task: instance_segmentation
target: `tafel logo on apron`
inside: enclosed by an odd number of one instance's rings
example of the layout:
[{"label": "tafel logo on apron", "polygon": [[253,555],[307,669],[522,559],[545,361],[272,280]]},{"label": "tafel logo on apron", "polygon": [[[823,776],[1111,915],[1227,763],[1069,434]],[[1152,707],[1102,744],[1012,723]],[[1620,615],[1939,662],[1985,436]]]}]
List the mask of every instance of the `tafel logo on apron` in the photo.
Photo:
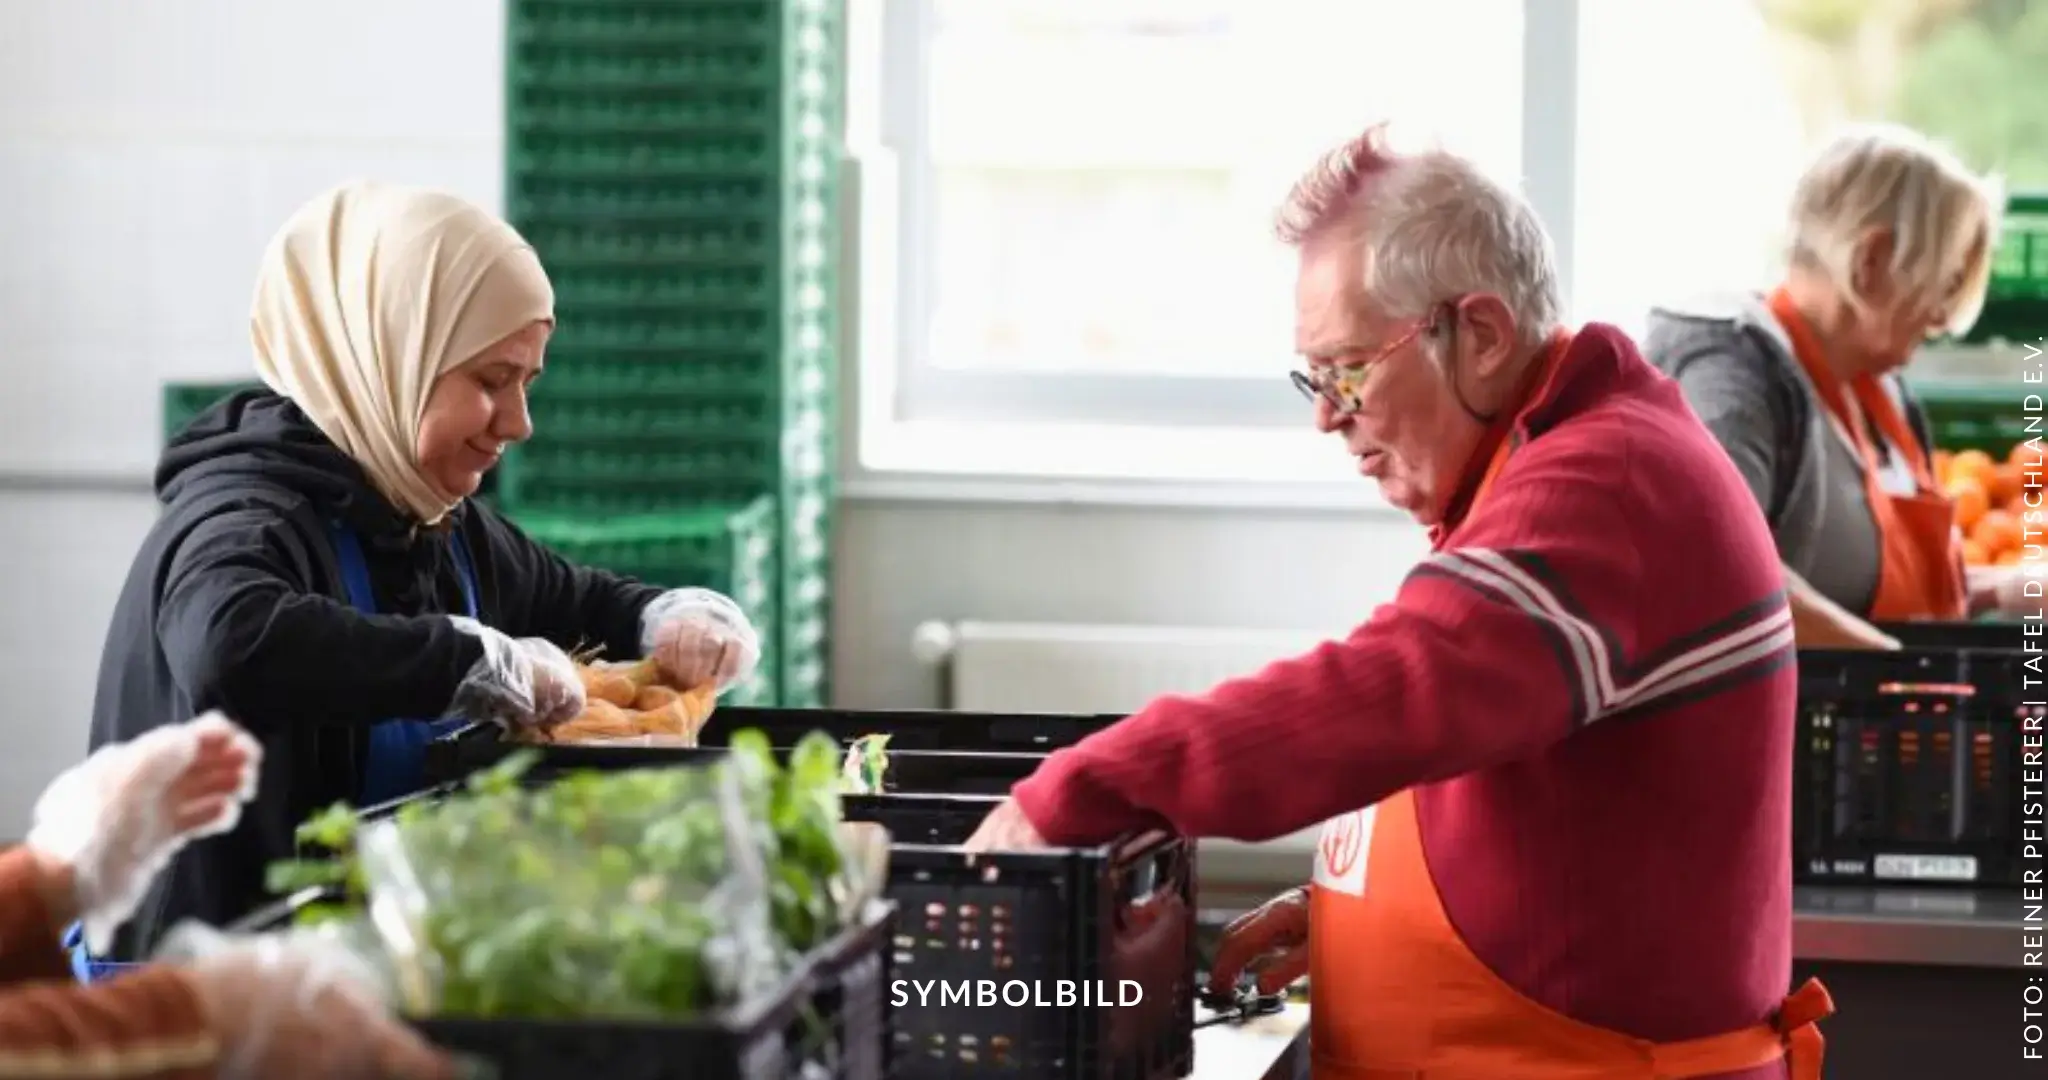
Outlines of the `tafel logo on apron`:
[{"label": "tafel logo on apron", "polygon": [[1317,886],[1356,896],[1364,895],[1367,863],[1366,854],[1370,846],[1376,808],[1369,807],[1330,819],[1321,827],[1312,877]]}]

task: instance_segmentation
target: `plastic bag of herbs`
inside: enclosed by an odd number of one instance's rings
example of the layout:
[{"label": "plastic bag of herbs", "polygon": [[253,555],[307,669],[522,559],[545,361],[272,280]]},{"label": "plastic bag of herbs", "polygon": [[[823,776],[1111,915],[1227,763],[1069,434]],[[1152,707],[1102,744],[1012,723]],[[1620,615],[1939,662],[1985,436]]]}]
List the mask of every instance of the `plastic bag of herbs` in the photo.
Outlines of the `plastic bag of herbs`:
[{"label": "plastic bag of herbs", "polygon": [[301,913],[368,949],[395,1003],[412,1015],[549,1019],[681,1017],[739,1002],[777,988],[804,954],[842,930],[880,890],[886,857],[875,859],[873,837],[846,828],[840,820],[838,746],[822,734],[801,741],[782,769],[762,734],[735,733],[728,754],[712,765],[567,774],[542,786],[521,782],[532,757],[514,756],[447,797],[413,803],[386,820],[360,823],[342,808],[317,817],[301,830],[302,841],[342,853],[335,861],[273,867],[272,887],[283,891],[315,883],[343,887],[341,904]]}]

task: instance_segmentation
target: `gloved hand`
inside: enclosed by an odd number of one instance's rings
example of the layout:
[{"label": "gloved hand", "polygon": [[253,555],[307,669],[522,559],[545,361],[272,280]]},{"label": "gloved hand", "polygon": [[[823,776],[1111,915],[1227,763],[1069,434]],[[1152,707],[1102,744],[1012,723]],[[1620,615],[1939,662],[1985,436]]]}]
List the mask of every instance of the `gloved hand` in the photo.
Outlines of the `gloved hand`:
[{"label": "gloved hand", "polygon": [[264,1080],[286,1076],[307,1080],[455,1080],[465,1072],[456,1060],[431,1045],[389,1013],[380,981],[371,966],[337,940],[306,929],[247,936],[230,936],[197,924],[183,924],[174,932],[156,959],[181,966],[194,986],[221,1049],[218,1080]]},{"label": "gloved hand", "polygon": [[761,651],[758,634],[738,605],[726,596],[700,587],[668,591],[651,602],[641,614],[643,652],[655,658],[666,677],[676,686],[695,688],[711,683],[720,692],[749,677],[758,665]]},{"label": "gloved hand", "polygon": [[510,727],[553,727],[582,713],[586,705],[585,689],[572,661],[561,648],[541,638],[516,639],[466,617],[452,617],[457,628],[482,640],[485,654],[464,677],[450,705],[450,713],[476,720],[492,720]]},{"label": "gloved hand", "polygon": [[1225,929],[1211,969],[1208,989],[1213,993],[1226,993],[1234,988],[1243,972],[1250,971],[1257,974],[1257,989],[1262,994],[1277,994],[1309,971],[1309,906],[1307,889],[1297,888],[1284,893],[1233,921]]},{"label": "gloved hand", "polygon": [[2023,565],[2004,566],[1972,566],[1967,568],[1968,608],[1972,615],[1990,613],[2005,616],[2018,616],[2041,611],[2048,602],[2042,595],[2048,593],[2048,582],[2041,573]]},{"label": "gloved hand", "polygon": [[250,735],[215,712],[184,723],[157,728],[129,742],[103,747],[53,781],[38,800],[25,844],[53,864],[70,867],[86,946],[101,955],[111,947],[114,933],[133,914],[153,879],[180,849],[193,839],[227,832],[237,824],[242,805],[254,795],[262,749]]}]

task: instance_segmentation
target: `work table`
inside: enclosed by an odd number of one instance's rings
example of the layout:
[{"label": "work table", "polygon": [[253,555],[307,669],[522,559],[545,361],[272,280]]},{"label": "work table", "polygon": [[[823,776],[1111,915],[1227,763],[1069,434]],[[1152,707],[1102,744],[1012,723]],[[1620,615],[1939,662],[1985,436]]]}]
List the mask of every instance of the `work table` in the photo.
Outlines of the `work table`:
[{"label": "work table", "polygon": [[1308,1075],[1308,1005],[1292,1002],[1281,1013],[1256,1018],[1241,1025],[1221,1024],[1197,1029],[1194,1034],[1195,1053],[1194,1068],[1188,1080],[1295,1080]]},{"label": "work table", "polygon": [[[2019,968],[2024,907],[2020,890],[1833,885],[1794,887],[1794,957],[1801,960],[1981,968]],[[1200,886],[1203,922],[1212,928],[1301,882],[1307,858],[1279,860],[1260,851],[1263,863],[1237,862],[1238,875],[1224,876],[1205,865]],[[1242,872],[1249,869],[1261,871],[1257,877]]]},{"label": "work table", "polygon": [[1981,968],[2018,968],[2022,958],[2023,901],[2019,890],[1923,889],[1858,886],[1804,886],[1794,889],[1794,956],[1801,960]]}]

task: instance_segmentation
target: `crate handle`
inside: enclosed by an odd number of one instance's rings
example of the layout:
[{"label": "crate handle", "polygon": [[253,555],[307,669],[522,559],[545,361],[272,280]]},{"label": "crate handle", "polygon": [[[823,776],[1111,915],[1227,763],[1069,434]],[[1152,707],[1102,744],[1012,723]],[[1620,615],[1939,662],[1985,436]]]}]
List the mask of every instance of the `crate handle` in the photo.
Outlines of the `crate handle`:
[{"label": "crate handle", "polygon": [[[1189,876],[1185,844],[1172,844],[1173,834],[1159,829],[1136,835],[1120,846],[1116,853],[1117,904],[1120,912],[1143,907],[1168,895],[1178,895],[1183,892]],[[1149,868],[1151,873],[1139,872]]]}]

